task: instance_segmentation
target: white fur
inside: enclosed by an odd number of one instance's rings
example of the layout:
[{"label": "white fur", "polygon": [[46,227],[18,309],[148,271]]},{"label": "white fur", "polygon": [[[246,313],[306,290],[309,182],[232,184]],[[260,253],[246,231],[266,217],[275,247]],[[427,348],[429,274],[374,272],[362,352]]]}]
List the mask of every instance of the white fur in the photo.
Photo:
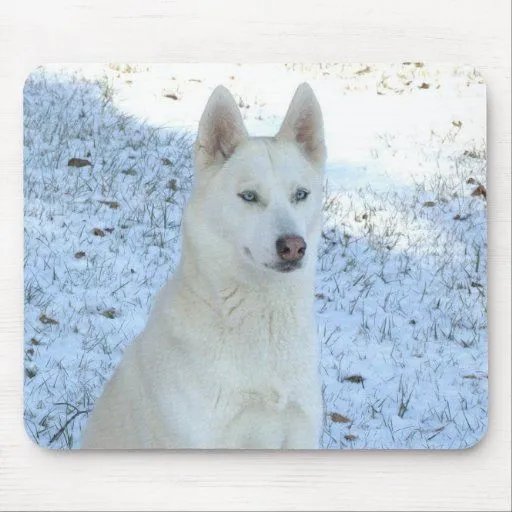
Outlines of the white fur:
[{"label": "white fur", "polygon": [[[82,442],[82,448],[318,448],[323,415],[318,368],[318,356],[313,308],[315,259],[320,230],[322,179],[325,151],[320,107],[310,87],[304,83],[297,90],[279,133],[273,138],[249,138],[238,109],[228,91],[220,86],[213,92],[200,122],[195,154],[196,176],[194,188],[184,214],[182,259],[176,272],[159,293],[145,329],[127,349],[120,364],[90,416]],[[302,268],[285,273],[271,268],[280,262],[275,246],[277,238],[291,234],[303,237],[308,245]],[[260,201],[255,204],[246,202],[238,194],[247,190],[256,191]],[[311,192],[305,201],[292,201],[298,186]]]}]

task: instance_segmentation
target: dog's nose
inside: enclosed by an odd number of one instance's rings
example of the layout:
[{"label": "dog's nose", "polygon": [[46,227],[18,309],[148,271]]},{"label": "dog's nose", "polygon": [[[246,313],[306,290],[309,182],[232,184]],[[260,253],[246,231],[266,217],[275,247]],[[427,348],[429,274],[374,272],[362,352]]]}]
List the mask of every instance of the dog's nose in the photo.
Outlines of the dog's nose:
[{"label": "dog's nose", "polygon": [[295,262],[301,260],[305,254],[307,245],[303,238],[299,236],[293,235],[286,235],[278,239],[276,243],[276,249],[279,256],[282,260],[286,261]]}]

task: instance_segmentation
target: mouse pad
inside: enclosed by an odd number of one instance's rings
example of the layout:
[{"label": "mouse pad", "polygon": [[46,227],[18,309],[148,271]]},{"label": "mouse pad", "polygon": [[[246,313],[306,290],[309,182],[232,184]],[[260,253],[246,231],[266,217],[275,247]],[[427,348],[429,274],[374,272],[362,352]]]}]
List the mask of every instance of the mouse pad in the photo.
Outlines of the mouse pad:
[{"label": "mouse pad", "polygon": [[463,449],[475,445],[485,434],[488,420],[487,299],[486,91],[482,76],[470,66],[405,62],[393,64],[134,64],[46,65],[32,70],[24,85],[24,426],[30,439],[48,449]]}]

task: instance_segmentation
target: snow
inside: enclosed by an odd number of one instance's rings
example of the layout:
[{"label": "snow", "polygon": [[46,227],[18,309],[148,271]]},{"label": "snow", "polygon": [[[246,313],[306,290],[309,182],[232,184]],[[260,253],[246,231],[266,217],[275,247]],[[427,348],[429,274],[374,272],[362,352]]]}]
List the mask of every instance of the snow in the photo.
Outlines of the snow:
[{"label": "snow", "polygon": [[[46,66],[31,73],[24,89],[25,215],[25,423],[28,434],[43,447],[76,448],[90,409],[128,344],[143,327],[154,296],[178,262],[181,211],[189,191],[192,172],[190,150],[199,118],[210,93],[220,82],[233,91],[251,135],[273,134],[278,128],[297,84],[310,82],[323,109],[328,154],[324,227],[318,262],[316,304],[325,409],[324,448],[463,448],[472,446],[484,435],[487,425],[487,260],[486,199],[472,191],[486,183],[485,86],[477,72],[469,67],[412,63],[395,65],[337,64],[206,65],[202,64],[156,65],[131,64]],[[67,166],[71,158],[84,158],[92,165]]]}]

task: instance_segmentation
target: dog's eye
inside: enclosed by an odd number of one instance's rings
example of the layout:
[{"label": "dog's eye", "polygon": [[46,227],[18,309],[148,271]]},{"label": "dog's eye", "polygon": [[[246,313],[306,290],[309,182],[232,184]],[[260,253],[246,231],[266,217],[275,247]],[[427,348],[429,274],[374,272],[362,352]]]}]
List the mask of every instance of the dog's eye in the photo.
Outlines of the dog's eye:
[{"label": "dog's eye", "polygon": [[239,194],[238,194],[244,201],[249,202],[256,202],[258,201],[258,197],[256,193],[252,191],[246,191]]},{"label": "dog's eye", "polygon": [[304,189],[298,189],[295,194],[295,201],[302,201],[304,200],[308,197],[309,193],[310,192]]}]

